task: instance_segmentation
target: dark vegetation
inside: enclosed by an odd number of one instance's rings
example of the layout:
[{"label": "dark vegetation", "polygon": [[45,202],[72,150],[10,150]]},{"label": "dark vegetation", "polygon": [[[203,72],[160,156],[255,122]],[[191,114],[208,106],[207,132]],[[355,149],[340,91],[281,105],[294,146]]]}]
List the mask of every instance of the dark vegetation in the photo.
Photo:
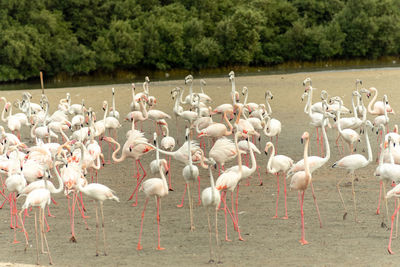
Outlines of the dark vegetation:
[{"label": "dark vegetation", "polygon": [[0,81],[24,80],[38,76],[39,71],[44,71],[48,77],[63,73],[68,75],[87,74],[97,71],[136,70],[140,69],[165,70],[178,68],[192,70],[230,66],[269,66],[290,61],[315,61],[333,59],[375,58],[398,55],[400,50],[400,1],[392,0],[254,0],[248,1],[232,0],[38,0],[0,0]]}]

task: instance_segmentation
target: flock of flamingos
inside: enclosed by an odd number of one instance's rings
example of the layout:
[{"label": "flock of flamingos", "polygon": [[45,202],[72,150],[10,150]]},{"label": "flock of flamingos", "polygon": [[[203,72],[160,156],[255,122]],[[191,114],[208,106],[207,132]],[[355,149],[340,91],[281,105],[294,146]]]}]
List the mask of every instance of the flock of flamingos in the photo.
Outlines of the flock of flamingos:
[{"label": "flock of flamingos", "polygon": [[[129,158],[134,159],[136,165],[135,176],[137,183],[130,199],[135,199],[133,206],[137,205],[139,191],[143,191],[145,198],[142,214],[137,249],[142,250],[141,241],[145,211],[150,198],[155,197],[157,208],[158,238],[157,250],[164,250],[160,243],[160,201],[172,188],[170,172],[171,158],[184,164],[182,173],[185,183],[181,207],[187,190],[189,201],[190,230],[194,231],[192,190],[198,191],[197,199],[207,209],[210,249],[210,262],[220,262],[217,211],[223,210],[225,217],[225,240],[229,241],[227,227],[230,219],[239,239],[243,241],[239,224],[238,201],[240,182],[257,173],[261,184],[260,169],[256,162],[256,153],[260,154],[259,148],[263,147],[269,158],[266,164],[267,172],[277,176],[276,212],[274,218],[278,218],[279,186],[279,175],[283,176],[285,208],[283,219],[288,219],[286,197],[286,179],[290,179],[290,189],[298,191],[301,213],[301,244],[306,246],[303,206],[305,191],[310,185],[318,215],[318,205],[312,182],[312,173],[326,164],[330,158],[330,146],[326,131],[327,127],[337,130],[336,144],[342,157],[330,167],[348,169],[352,179],[354,218],[357,222],[357,205],[354,187],[355,171],[372,163],[373,157],[367,130],[373,129],[379,132],[378,164],[374,174],[380,182],[378,213],[380,213],[380,201],[384,200],[387,216],[389,220],[387,198],[400,196],[400,155],[400,138],[397,127],[391,132],[388,127],[389,115],[394,113],[385,95],[378,97],[378,90],[372,87],[368,89],[362,87],[362,81],[357,80],[352,96],[352,109],[346,108],[339,96],[330,97],[326,91],[321,91],[321,102],[312,103],[314,89],[310,78],[303,80],[304,92],[299,89],[299,97],[306,99],[304,111],[310,117],[310,124],[316,128],[316,145],[319,155],[309,156],[310,134],[306,132],[300,137],[304,145],[304,158],[297,162],[285,155],[277,155],[278,137],[281,132],[281,122],[273,117],[270,102],[274,100],[271,91],[265,92],[265,103],[247,103],[248,90],[245,86],[241,91],[236,89],[234,72],[229,72],[231,87],[229,103],[211,108],[212,99],[202,91],[206,81],[200,80],[201,92],[193,93],[193,76],[185,77],[185,87],[189,87],[189,93],[184,96],[184,89],[178,87],[171,90],[172,115],[157,109],[157,99],[149,93],[149,80],[147,76],[139,93],[132,83],[131,111],[124,119],[131,122],[132,128],[126,134],[125,142],[122,147],[116,140],[122,118],[116,108],[113,88],[111,105],[104,101],[102,118],[90,107],[86,107],[83,100],[80,104],[72,104],[70,94],[60,100],[57,109],[50,114],[50,103],[43,93],[39,103],[31,103],[32,97],[28,92],[22,94],[22,99],[10,102],[4,97],[0,98],[4,103],[1,118],[5,126],[0,126],[0,171],[8,176],[0,193],[10,208],[10,226],[14,231],[14,242],[16,242],[17,229],[21,229],[25,236],[25,249],[28,249],[28,234],[25,228],[25,218],[34,208],[37,261],[39,265],[39,234],[41,242],[41,253],[47,253],[50,265],[52,260],[46,237],[49,228],[44,211],[50,214],[49,205],[53,200],[51,195],[63,192],[67,197],[71,221],[71,241],[75,241],[74,223],[75,207],[84,218],[84,204],[82,194],[96,202],[96,255],[100,255],[98,242],[100,227],[102,228],[105,256],[107,252],[104,224],[103,203],[107,199],[119,202],[116,192],[105,185],[97,183],[97,172],[112,160],[117,163]],[[200,186],[199,168],[208,169],[210,186],[201,191]],[[154,125],[153,139],[148,140],[142,130],[142,123],[149,119]],[[22,127],[30,127],[31,147],[21,141],[20,132]],[[185,129],[185,140],[176,140],[167,126],[175,123],[176,137],[179,131]],[[391,247],[394,219],[399,209],[398,204],[391,219],[391,230],[388,248],[389,253],[393,253]],[[343,220],[348,212],[340,190],[344,176],[336,185],[344,210]],[[210,212],[214,212],[216,246],[212,241]],[[356,146],[365,140],[367,156],[356,153]],[[154,157],[148,169],[140,161],[141,157]],[[268,137],[272,140],[261,147],[261,135]],[[17,205],[17,198],[24,198],[22,208]],[[51,176],[58,179],[57,187],[50,181]],[[156,178],[147,178],[146,170],[150,171]],[[103,155],[103,147],[108,145],[108,155]],[[375,117],[373,121],[367,120],[367,113]],[[225,164],[231,161],[236,162],[226,169]],[[392,189],[386,193],[386,185],[392,185]],[[227,194],[231,195],[231,203],[227,204]],[[372,96],[366,108],[363,103]],[[19,109],[19,113],[13,113],[13,107]],[[240,102],[240,95],[245,96],[244,102]],[[382,225],[386,217],[382,212]],[[166,155],[165,160],[159,153]]]}]

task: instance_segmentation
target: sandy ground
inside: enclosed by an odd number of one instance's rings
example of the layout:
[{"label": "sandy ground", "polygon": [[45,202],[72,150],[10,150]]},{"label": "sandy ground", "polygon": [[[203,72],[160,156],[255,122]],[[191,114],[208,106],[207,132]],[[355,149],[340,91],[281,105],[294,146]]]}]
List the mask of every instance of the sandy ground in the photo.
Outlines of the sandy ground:
[{"label": "sandy ground", "polygon": [[[228,234],[233,242],[224,242],[224,211],[218,213],[222,266],[275,266],[279,265],[302,266],[326,266],[349,265],[375,266],[384,265],[395,266],[399,260],[400,244],[395,238],[393,244],[394,255],[389,255],[386,249],[390,231],[381,227],[381,217],[375,214],[378,200],[379,184],[373,174],[376,165],[376,135],[370,133],[374,157],[373,164],[356,172],[360,178],[356,185],[356,193],[360,223],[355,223],[352,202],[351,186],[343,186],[343,195],[349,210],[347,219],[343,220],[343,209],[335,186],[339,179],[346,175],[346,171],[329,168],[340,156],[334,144],[335,130],[331,129],[328,133],[332,153],[330,161],[312,175],[323,224],[320,228],[310,189],[306,191],[304,204],[306,237],[310,244],[305,246],[300,245],[300,211],[295,190],[288,192],[288,220],[271,219],[275,212],[276,177],[265,173],[268,158],[265,154],[257,155],[264,186],[257,186],[257,174],[250,181],[250,186],[241,186],[239,198],[240,228],[245,241],[239,241],[230,221],[228,225]],[[151,198],[145,214],[142,251],[136,250],[140,226],[141,213],[144,202],[144,194],[140,192],[138,207],[131,207],[132,201],[126,202],[137,182],[132,177],[134,169],[131,158],[121,163],[108,165],[99,172],[99,181],[113,189],[121,199],[120,203],[105,201],[108,256],[95,256],[95,222],[94,203],[85,197],[87,220],[90,230],[86,230],[84,220],[77,214],[75,218],[76,224],[77,243],[71,243],[67,199],[63,194],[54,196],[59,205],[50,204],[51,212],[57,217],[48,219],[51,229],[47,236],[55,266],[206,266],[209,259],[208,234],[206,214],[203,208],[195,205],[194,215],[196,228],[194,232],[189,232],[189,208],[186,200],[183,208],[177,208],[184,186],[182,171],[183,165],[173,160],[171,169],[173,180],[172,185],[175,190],[162,199],[161,220],[161,245],[167,249],[157,252],[157,228],[155,212],[155,201]],[[282,122],[283,128],[279,139],[278,152],[289,156],[296,161],[301,159],[303,148],[299,138],[304,131],[309,131],[315,141],[315,129],[309,125],[309,119],[303,111],[304,103],[299,99],[303,91],[302,81],[306,77],[311,77],[316,91],[313,101],[317,101],[321,89],[327,90],[331,96],[338,95],[343,97],[346,106],[351,107],[351,93],[355,86],[355,79],[361,79],[365,87],[373,86],[379,89],[379,101],[385,92],[394,110],[400,112],[398,83],[399,69],[366,70],[261,76],[237,76],[236,83],[238,90],[247,85],[250,91],[249,102],[263,103],[265,90],[271,90],[275,96],[271,103],[274,117]],[[131,100],[131,88],[129,84],[45,90],[54,110],[59,99],[65,97],[66,91],[71,93],[73,103],[80,103],[83,97],[86,104],[102,115],[101,104],[105,99],[111,102],[111,88],[116,87],[117,108],[122,116],[128,113]],[[34,264],[36,255],[33,227],[33,216],[27,218],[26,224],[30,237],[30,248],[24,253],[24,243],[12,244],[13,232],[9,227],[9,208],[6,204],[1,211],[0,235],[3,241],[0,251],[0,258],[5,263],[0,266],[20,266],[16,264]],[[150,93],[158,98],[157,108],[172,114],[172,102],[169,91],[176,86],[186,86],[180,81],[154,82],[150,83]],[[214,99],[213,106],[229,101],[230,84],[227,77],[207,79],[206,93]],[[124,143],[126,131],[130,129],[130,123],[124,121],[117,140]],[[208,171],[201,170],[201,189],[209,186]],[[149,173],[149,162],[156,156],[151,152],[142,159],[143,165]],[[20,98],[22,91],[1,92],[8,99]],[[152,138],[153,124],[146,121],[144,127],[147,138]],[[357,152],[366,155],[364,137],[359,145]],[[34,102],[38,102],[41,92],[35,89],[32,93]],[[283,197],[278,208],[280,217],[284,214]],[[181,121],[178,139],[183,140],[183,125]],[[391,127],[397,122],[395,114],[389,118]],[[47,264],[47,255],[41,255],[41,264]],[[317,149],[312,141],[312,154],[317,154]],[[23,234],[18,231],[17,240],[23,241]],[[195,80],[194,90],[199,91],[198,80]],[[262,135],[261,145],[265,147],[266,137]],[[393,212],[393,201],[390,201],[390,213]],[[18,206],[21,207],[24,200],[20,198]],[[170,124],[174,133],[174,123],[171,119]],[[283,188],[281,179],[281,193]]]}]

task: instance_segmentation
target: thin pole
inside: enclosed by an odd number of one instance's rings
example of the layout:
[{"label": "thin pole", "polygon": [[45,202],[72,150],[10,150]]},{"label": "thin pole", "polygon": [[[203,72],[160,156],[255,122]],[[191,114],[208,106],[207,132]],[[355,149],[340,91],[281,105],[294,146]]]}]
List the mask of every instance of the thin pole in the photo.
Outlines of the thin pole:
[{"label": "thin pole", "polygon": [[41,70],[40,72],[40,79],[41,83],[42,95],[44,95],[44,89],[43,74]]}]

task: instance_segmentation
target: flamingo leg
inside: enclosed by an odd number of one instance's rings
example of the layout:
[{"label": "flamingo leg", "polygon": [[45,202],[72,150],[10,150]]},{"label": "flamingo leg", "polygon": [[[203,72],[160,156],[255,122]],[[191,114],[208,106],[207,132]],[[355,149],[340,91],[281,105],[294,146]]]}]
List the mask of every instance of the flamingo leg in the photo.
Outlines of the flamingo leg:
[{"label": "flamingo leg", "polygon": [[212,255],[212,241],[211,226],[209,212],[208,206],[206,209],[207,215],[208,226],[209,236],[209,243],[210,255],[210,259],[208,263],[213,263],[214,261]]},{"label": "flamingo leg", "polygon": [[[169,191],[174,191],[172,187],[171,174],[171,172],[168,172],[169,187]],[[171,156],[168,156],[168,167],[170,170],[171,162]]]},{"label": "flamingo leg", "polygon": [[389,240],[388,247],[387,249],[390,254],[394,254],[392,250],[391,249],[391,243],[392,239],[393,227],[394,219],[400,208],[400,205],[398,205],[393,214],[391,218],[391,231]]},{"label": "flamingo leg", "polygon": [[49,260],[49,264],[51,265],[53,264],[49,248],[47,239],[46,234],[44,230],[44,226],[43,221],[45,219],[44,214],[44,209],[40,208],[41,212],[41,218],[42,218],[41,222],[40,226],[41,224],[41,229],[43,237],[46,247]]},{"label": "flamingo leg", "polygon": [[376,212],[377,215],[381,214],[380,213],[380,206],[382,195],[382,181],[380,181],[379,197],[378,204]]},{"label": "flamingo leg", "polygon": [[96,202],[95,208],[96,224],[96,239],[95,237],[96,241],[96,256],[100,255],[99,254],[98,244],[98,240],[99,224],[98,211],[98,207]]},{"label": "flamingo leg", "polygon": [[[139,174],[139,168],[137,160],[135,160],[136,174],[135,176],[135,173],[133,177],[134,179],[136,175],[137,182],[138,184]],[[134,191],[129,198],[128,201],[132,199],[134,195],[135,191]]]},{"label": "flamingo leg", "polygon": [[135,203],[132,204],[132,206],[137,206],[138,200],[138,190],[140,186],[140,185],[145,177],[146,176],[146,172],[143,167],[140,160],[138,158],[137,162],[138,160],[139,165],[141,168],[143,172],[143,176],[141,178],[137,183],[137,185],[133,193],[134,194],[136,193]]},{"label": "flamingo leg", "polygon": [[343,214],[343,219],[344,221],[347,215],[347,211],[342,195],[340,190],[340,186],[341,182],[345,179],[343,178],[341,179],[340,179],[336,186],[341,200],[343,207],[345,211],[344,216]]},{"label": "flamingo leg", "polygon": [[322,223],[321,219],[318,205],[314,190],[313,184],[311,180],[310,185],[311,183],[312,194],[316,208],[317,212],[320,225],[320,228],[322,228]]},{"label": "flamingo leg", "polygon": [[278,211],[279,195],[280,190],[279,179],[279,173],[276,173],[277,181],[277,190],[276,205],[276,213],[274,217],[273,215],[274,220],[276,218],[278,218]]},{"label": "flamingo leg", "polygon": [[104,249],[104,253],[105,257],[107,254],[106,249],[107,251],[106,247],[107,249],[106,242],[106,237],[105,228],[104,217],[103,208],[103,204],[104,203],[100,202],[100,210],[102,219],[102,223],[103,237]]},{"label": "flamingo leg", "polygon": [[157,250],[163,250],[166,248],[161,247],[160,244],[160,216],[159,212],[160,212],[161,199],[158,197],[156,197],[157,203],[157,225],[158,229],[157,227],[158,235],[158,243]]},{"label": "flamingo leg", "polygon": [[194,231],[195,229],[193,217],[193,202],[190,189],[190,184],[188,184],[187,188],[188,192],[189,202],[189,207],[190,223],[190,231]]},{"label": "flamingo leg", "polygon": [[300,243],[303,245],[305,245],[309,243],[305,240],[305,236],[304,221],[304,214],[303,210],[304,196],[305,191],[302,191],[301,196],[300,198],[300,193],[299,191],[299,196],[301,211],[301,223],[302,227],[301,232],[301,238]]},{"label": "flamingo leg", "polygon": [[[21,242],[17,241],[16,236],[16,226],[14,229],[14,238],[13,243],[16,244]],[[16,215],[16,220],[18,220],[18,213],[16,213],[16,214],[15,217]]]},{"label": "flamingo leg", "polygon": [[[22,226],[22,229],[24,233],[25,239],[25,251],[27,250],[28,246],[29,242],[28,244],[28,233],[26,231],[23,220],[22,219],[22,214],[23,210],[21,210],[19,214],[20,221]],[[25,210],[26,212],[26,209]]]},{"label": "flamingo leg", "polygon": [[141,217],[141,227],[139,235],[139,239],[137,247],[137,250],[142,250],[142,247],[140,242],[141,242],[142,231],[143,227],[143,222],[145,211],[148,201],[148,197],[147,196],[144,204],[144,206]]},{"label": "flamingo leg", "polygon": [[218,229],[218,218],[217,214],[218,212],[218,208],[216,208],[215,211],[215,222],[216,242],[217,259],[217,263],[221,263],[220,260],[219,253],[220,255],[219,250],[219,246]]},{"label": "flamingo leg", "polygon": [[239,224],[238,213],[238,203],[239,189],[239,185],[237,186],[236,201],[236,225],[239,238],[240,241],[244,241],[244,240],[241,235],[240,230]]},{"label": "flamingo leg", "polygon": [[226,192],[223,197],[222,195],[221,198],[221,199],[224,205],[225,222],[225,232],[226,234],[225,239],[226,241],[230,241],[232,240],[228,239],[227,230],[227,211],[229,211],[228,207],[227,209],[226,200]]},{"label": "flamingo leg", "polygon": [[34,212],[35,224],[35,234],[36,240],[37,256],[37,265],[39,265],[39,246],[38,239],[37,224],[37,213],[36,208]]},{"label": "flamingo leg", "polygon": [[179,208],[183,207],[184,198],[186,193],[187,188],[187,184],[185,182],[185,187],[182,197],[181,204],[178,204],[177,207]]},{"label": "flamingo leg", "polygon": [[285,206],[285,216],[281,218],[284,219],[288,219],[287,208],[287,192],[286,177],[286,173],[284,173],[284,190]]},{"label": "flamingo leg", "polygon": [[201,205],[201,200],[200,193],[201,189],[200,186],[200,176],[197,177],[198,183],[198,205]]},{"label": "flamingo leg", "polygon": [[357,217],[356,199],[355,195],[354,184],[355,176],[353,172],[352,183],[352,187],[353,203],[355,215],[355,222],[358,222]]}]

